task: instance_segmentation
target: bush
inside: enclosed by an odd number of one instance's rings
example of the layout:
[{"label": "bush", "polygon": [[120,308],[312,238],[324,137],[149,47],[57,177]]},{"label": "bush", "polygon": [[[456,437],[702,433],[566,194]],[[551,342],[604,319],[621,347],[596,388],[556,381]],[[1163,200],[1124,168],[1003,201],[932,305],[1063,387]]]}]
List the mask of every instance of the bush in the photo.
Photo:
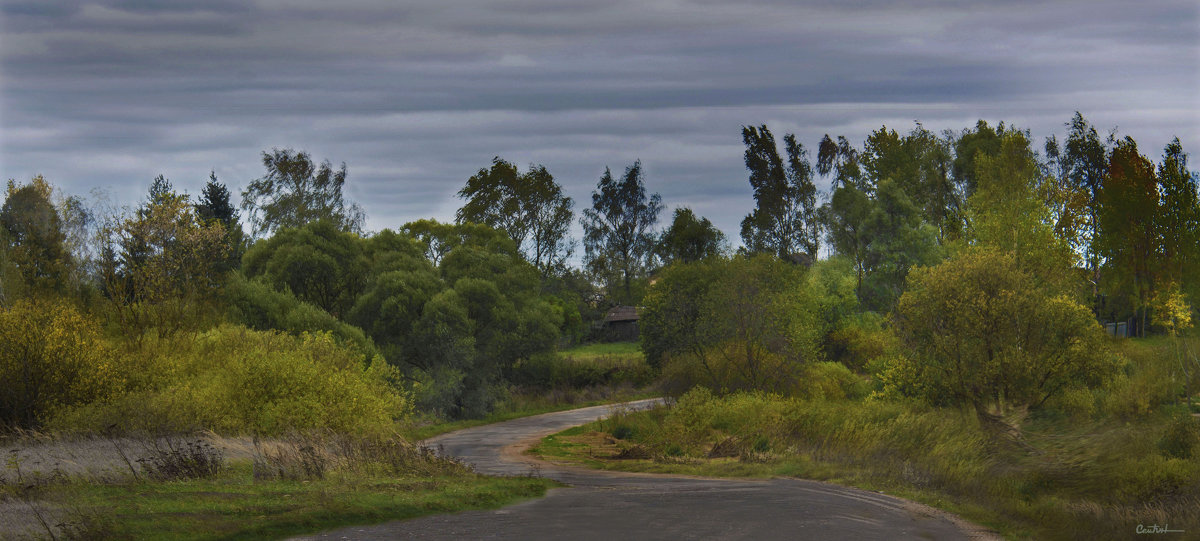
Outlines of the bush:
[{"label": "bush", "polygon": [[843,364],[835,362],[819,362],[806,367],[801,381],[796,392],[797,395],[804,398],[834,400],[862,398],[868,394],[867,384],[862,379]]},{"label": "bush", "polygon": [[227,284],[224,293],[230,321],[260,331],[280,330],[297,336],[303,333],[328,332],[341,344],[354,349],[365,359],[370,360],[378,354],[376,347],[361,329],[343,322],[316,306],[304,302],[289,293],[277,291],[262,281],[247,279],[240,274],[234,273]]},{"label": "bush", "polygon": [[178,438],[169,436],[153,440],[145,457],[138,460],[145,472],[152,478],[162,481],[168,481],[209,478],[217,476],[224,467],[224,456],[222,451],[206,441],[194,438]]},{"label": "bush", "polygon": [[1189,459],[1196,455],[1196,451],[1200,448],[1200,421],[1189,415],[1176,415],[1168,425],[1162,437],[1158,442],[1158,448],[1163,455],[1169,458]]},{"label": "bush", "polygon": [[4,382],[0,387],[0,427],[36,428],[49,416],[61,409],[109,398],[121,388],[122,375],[115,365],[113,354],[101,338],[99,324],[66,302],[54,300],[38,302],[20,300],[8,309],[0,309],[0,381]]},{"label": "bush", "polygon": [[380,433],[391,429],[393,421],[409,414],[411,400],[395,388],[396,371],[378,357],[367,367],[356,352],[338,345],[329,334],[321,333],[294,337],[276,332],[262,332],[226,324],[191,340],[176,339],[148,343],[142,351],[132,352],[141,359],[139,366],[130,368],[144,372],[127,394],[110,402],[99,402],[66,411],[51,423],[60,428],[101,429],[112,424],[124,429],[171,430],[207,429],[224,433],[276,434],[293,430],[324,428],[354,433]]}]

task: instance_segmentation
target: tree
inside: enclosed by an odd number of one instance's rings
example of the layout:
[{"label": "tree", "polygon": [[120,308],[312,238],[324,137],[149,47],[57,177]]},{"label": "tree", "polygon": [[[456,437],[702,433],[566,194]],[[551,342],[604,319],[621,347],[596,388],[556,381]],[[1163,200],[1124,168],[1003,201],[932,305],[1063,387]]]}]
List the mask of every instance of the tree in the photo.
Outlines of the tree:
[{"label": "tree", "polygon": [[52,187],[40,176],[36,176],[29,184],[18,186],[12,179],[8,182],[5,201],[0,210],[0,226],[6,230],[9,241],[7,248],[7,257],[16,268],[25,288],[38,293],[61,293],[65,291],[72,263],[71,257],[65,245],[66,237],[60,215],[51,202]]},{"label": "tree", "polygon": [[1093,292],[1093,297],[1099,294],[1102,258],[1096,243],[1100,233],[1099,215],[1100,191],[1109,168],[1108,151],[1095,130],[1077,111],[1071,121],[1066,124],[1069,130],[1061,155],[1068,185],[1073,189],[1084,192],[1087,196],[1084,231],[1080,241],[1086,263],[1091,275]]},{"label": "tree", "polygon": [[828,177],[832,171],[834,175],[830,192],[836,191],[839,187],[849,184],[858,184],[861,180],[861,173],[858,153],[844,136],[838,136],[836,144],[827,133],[819,144],[817,170],[820,175]]},{"label": "tree", "polygon": [[883,312],[890,311],[904,290],[906,277],[911,269],[936,262],[940,256],[936,239],[937,230],[922,220],[920,209],[911,200],[897,182],[888,177],[881,180],[877,187],[871,211],[864,224],[870,242],[866,244],[863,265],[866,270],[863,284],[859,291],[859,300],[865,307]]},{"label": "tree", "polygon": [[260,277],[279,291],[289,291],[302,301],[310,303],[340,319],[344,318],[365,286],[369,261],[364,254],[365,242],[356,234],[341,230],[336,224],[325,220],[319,220],[298,228],[282,228],[269,239],[260,240],[247,251],[243,259],[243,272],[250,278]]},{"label": "tree", "polygon": [[657,251],[659,256],[666,264],[677,261],[692,262],[719,255],[724,251],[725,239],[724,234],[719,230],[706,218],[697,219],[692,210],[685,207],[675,209],[672,224],[660,237]]},{"label": "tree", "polygon": [[343,231],[360,232],[366,217],[358,204],[346,204],[342,192],[348,172],[344,163],[335,171],[328,159],[317,166],[306,152],[275,148],[270,153],[262,152],[262,160],[268,174],[252,181],[243,193],[242,209],[246,211],[255,236],[264,236],[281,228],[297,228],[318,220],[327,220]]},{"label": "tree", "polygon": [[197,325],[217,298],[217,294],[225,279],[219,265],[228,258],[224,228],[218,224],[207,224],[201,221],[186,195],[175,193],[166,179],[160,176],[153,183],[148,200],[131,215],[121,217],[102,228],[100,271],[104,292],[111,301],[126,336],[137,340],[147,329],[154,329],[161,337]]},{"label": "tree", "polygon": [[662,207],[660,194],[646,196],[641,161],[627,168],[621,180],[616,180],[607,167],[592,195],[593,207],[584,210],[581,224],[584,230],[585,266],[608,285],[608,293],[620,304],[631,304],[637,301],[633,288],[634,281],[642,277],[645,272],[655,244],[651,230],[656,223]]},{"label": "tree", "polygon": [[972,408],[985,431],[1020,440],[1019,421],[1027,411],[1070,387],[1100,384],[1117,371],[1115,357],[1107,354],[1104,333],[1088,309],[1063,293],[1044,286],[1018,264],[1014,256],[989,246],[970,247],[938,266],[914,270],[892,319],[898,335],[911,351],[913,357],[897,360],[882,377],[887,387],[940,404]]},{"label": "tree", "polygon": [[1158,170],[1159,192],[1161,196],[1160,212],[1156,215],[1161,238],[1161,247],[1165,278],[1169,281],[1180,284],[1191,299],[1200,299],[1200,243],[1200,204],[1196,177],[1188,168],[1188,155],[1183,151],[1180,139],[1176,138],[1164,148],[1163,158]]},{"label": "tree", "polygon": [[981,119],[977,123],[974,130],[967,129],[962,132],[954,143],[954,160],[952,166],[953,175],[957,183],[962,186],[967,197],[975,192],[977,184],[975,166],[977,157],[981,155],[994,155],[999,149],[1001,142],[1001,135],[1005,130],[1004,122],[1000,122],[996,128],[991,127],[987,122]]},{"label": "tree", "polygon": [[491,169],[480,169],[457,194],[467,201],[457,213],[457,223],[473,222],[484,224],[505,231],[525,256],[545,276],[563,269],[573,250],[573,243],[566,235],[574,215],[572,199],[563,195],[561,187],[543,165],[531,166],[526,173],[519,173],[515,165],[495,156]]},{"label": "tree", "polygon": [[240,267],[241,258],[245,250],[245,240],[237,209],[232,205],[229,191],[225,185],[217,180],[215,172],[210,172],[210,178],[203,189],[200,199],[194,204],[198,217],[206,223],[218,223],[226,230],[226,241],[229,248],[228,257],[222,266],[222,270],[230,270]]},{"label": "tree", "polygon": [[1158,181],[1153,163],[1139,154],[1135,140],[1127,137],[1117,143],[1110,156],[1109,172],[1103,180],[1097,196],[1097,236],[1094,241],[1094,251],[1105,263],[1104,267],[1111,273],[1103,289],[1128,297],[1141,323],[1138,328],[1138,334],[1144,337],[1148,308],[1153,295],[1160,257],[1160,244],[1158,235],[1159,205]]},{"label": "tree", "polygon": [[868,195],[853,185],[844,184],[834,191],[829,204],[822,209],[828,238],[836,253],[846,256],[852,262],[856,279],[856,291],[860,299],[863,298],[863,283],[868,270],[868,260],[869,248],[874,239],[874,230],[870,225],[869,220],[874,211],[874,204]]},{"label": "tree", "polygon": [[667,380],[681,388],[701,384],[718,392],[753,390],[787,393],[795,390],[805,365],[814,359],[820,328],[815,313],[815,305],[803,267],[785,262],[772,255],[759,254],[751,257],[739,255],[731,259],[714,258],[696,263],[683,263],[670,266],[647,293],[642,321],[642,346],[650,364],[663,367]]},{"label": "tree", "polygon": [[756,209],[742,220],[741,237],[749,253],[766,252],[785,258],[803,250],[812,260],[816,259],[820,244],[819,223],[817,219],[816,192],[806,151],[793,134],[787,134],[784,139],[787,162],[786,170],[776,147],[774,137],[765,125],[759,127],[743,126],[743,140],[746,145],[745,162],[750,174],[749,180],[754,192]]},{"label": "tree", "polygon": [[1070,274],[1077,260],[1069,244],[1055,234],[1053,216],[1038,191],[1043,182],[1040,178],[1041,172],[1027,138],[1022,132],[1013,130],[1000,133],[1000,145],[988,153],[978,153],[972,170],[976,188],[969,199],[969,223],[968,240],[974,244],[990,246],[1011,255],[1019,266],[1042,282],[1051,282],[1065,291],[1072,286],[1076,278]]}]

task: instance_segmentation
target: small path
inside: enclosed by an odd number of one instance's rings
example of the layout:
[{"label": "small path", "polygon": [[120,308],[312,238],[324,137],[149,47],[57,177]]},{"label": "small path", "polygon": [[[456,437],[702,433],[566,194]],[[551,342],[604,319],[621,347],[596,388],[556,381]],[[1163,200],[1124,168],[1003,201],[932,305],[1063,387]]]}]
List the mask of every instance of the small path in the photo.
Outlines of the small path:
[{"label": "small path", "polygon": [[425,441],[474,465],[480,473],[495,475],[523,475],[533,471],[571,486],[552,490],[545,497],[490,511],[473,511],[334,530],[298,539],[359,539],[363,540],[406,539],[568,539],[573,541],[643,539],[862,540],[866,539],[907,540],[998,539],[994,534],[947,513],[920,504],[872,492],[818,482],[793,479],[743,480],[602,471],[544,463],[520,453],[543,437],[608,415],[615,407],[644,408],[659,403],[659,398],[612,406],[599,406],[534,416],[452,432]]}]

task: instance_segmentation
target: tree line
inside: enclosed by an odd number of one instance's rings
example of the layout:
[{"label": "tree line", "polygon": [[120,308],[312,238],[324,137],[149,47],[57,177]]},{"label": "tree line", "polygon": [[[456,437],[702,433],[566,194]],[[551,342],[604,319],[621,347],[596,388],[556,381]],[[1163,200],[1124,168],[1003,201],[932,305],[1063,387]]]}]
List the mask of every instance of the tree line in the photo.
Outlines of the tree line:
[{"label": "tree line", "polygon": [[[398,368],[396,387],[412,393],[419,407],[453,416],[476,416],[490,409],[521,362],[587,336],[608,306],[646,306],[644,349],[654,363],[688,349],[706,360],[708,373],[740,370],[756,386],[775,381],[801,349],[837,360],[847,344],[840,321],[892,315],[897,329],[916,305],[902,299],[909,289],[934,278],[915,271],[966,258],[1002,257],[991,267],[1013,269],[1004,280],[1027,280],[1049,298],[1064,294],[1083,301],[1095,320],[1138,319],[1138,333],[1167,328],[1163,315],[1192,314],[1185,301],[1200,296],[1200,210],[1195,175],[1177,138],[1168,145],[1157,164],[1143,155],[1132,138],[1103,137],[1077,112],[1062,143],[1050,136],[1038,152],[1027,131],[980,121],[972,128],[935,134],[919,124],[905,134],[881,126],[857,148],[844,136],[821,138],[814,158],[793,134],[784,134],[782,154],[768,126],[744,126],[742,134],[755,208],[742,220],[737,258],[722,231],[687,207],[675,209],[669,224],[659,229],[662,196],[648,191],[643,165],[636,161],[619,174],[605,168],[586,207],[576,217],[575,204],[543,164],[522,169],[499,157],[464,181],[454,224],[420,219],[393,231],[366,232],[363,208],[342,196],[348,169],[287,148],[262,153],[263,176],[248,183],[239,201],[213,173],[198,197],[179,192],[162,175],[152,181],[145,199],[133,209],[105,213],[89,208],[80,197],[60,194],[41,176],[25,184],[9,181],[0,219],[0,306],[11,307],[25,299],[67,299],[130,347],[226,323],[284,333],[324,332],[368,363],[377,357]],[[577,219],[583,229],[581,269],[570,265],[578,243],[568,232]],[[796,313],[799,283],[822,302]],[[746,362],[718,366],[711,354]],[[816,179],[827,179],[830,191],[817,190]]]}]

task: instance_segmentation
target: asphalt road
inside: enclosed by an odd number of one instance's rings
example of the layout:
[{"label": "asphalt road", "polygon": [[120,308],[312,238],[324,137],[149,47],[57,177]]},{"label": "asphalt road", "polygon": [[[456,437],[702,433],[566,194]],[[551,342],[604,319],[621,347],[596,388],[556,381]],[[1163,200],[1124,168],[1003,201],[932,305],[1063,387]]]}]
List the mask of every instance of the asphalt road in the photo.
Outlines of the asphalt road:
[{"label": "asphalt road", "polygon": [[[859,540],[870,539],[904,540],[996,539],[993,534],[941,511],[891,496],[824,483],[794,479],[738,480],[597,471],[542,463],[520,453],[544,436],[603,417],[613,406],[599,406],[530,417],[443,434],[426,442],[474,464],[481,474],[520,475],[534,471],[567,484],[571,487],[550,490],[546,497],[491,511],[473,511],[329,531],[300,539],[349,539],[372,540],[397,539],[539,539],[600,540],[649,539]],[[623,407],[647,407],[657,400],[633,402]]]}]

